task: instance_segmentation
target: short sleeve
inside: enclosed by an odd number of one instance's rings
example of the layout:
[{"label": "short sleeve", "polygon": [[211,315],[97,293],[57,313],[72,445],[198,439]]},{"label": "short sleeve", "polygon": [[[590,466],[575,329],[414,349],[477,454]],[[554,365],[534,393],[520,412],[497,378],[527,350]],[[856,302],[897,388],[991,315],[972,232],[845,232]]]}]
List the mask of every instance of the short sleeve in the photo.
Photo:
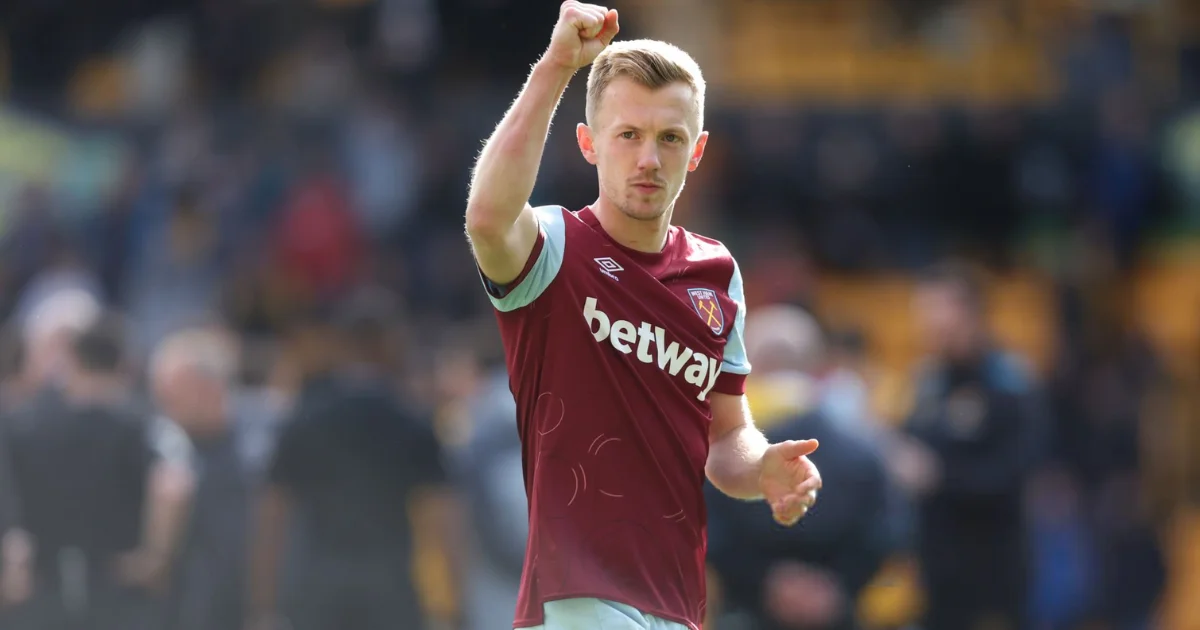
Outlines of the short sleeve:
[{"label": "short sleeve", "polygon": [[163,416],[156,416],[151,421],[147,442],[154,457],[166,463],[193,470],[195,465],[195,451],[191,440],[183,429],[172,420]]},{"label": "short sleeve", "polygon": [[557,275],[562,265],[565,248],[565,223],[561,206],[544,206],[532,209],[539,224],[539,233],[537,242],[521,274],[512,282],[506,285],[498,285],[479,272],[482,282],[494,307],[501,312],[509,312],[531,304],[548,288]]},{"label": "short sleeve", "polygon": [[736,305],[737,311],[724,351],[720,374],[713,389],[716,392],[733,395],[742,395],[745,391],[745,381],[752,369],[746,354],[744,335],[746,308],[742,276],[735,260],[727,294]]}]

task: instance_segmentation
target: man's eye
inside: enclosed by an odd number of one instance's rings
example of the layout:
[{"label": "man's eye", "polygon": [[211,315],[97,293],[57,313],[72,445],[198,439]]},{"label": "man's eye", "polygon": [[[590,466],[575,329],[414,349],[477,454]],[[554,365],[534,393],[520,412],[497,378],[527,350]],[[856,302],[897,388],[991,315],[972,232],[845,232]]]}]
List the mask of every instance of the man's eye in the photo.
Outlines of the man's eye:
[{"label": "man's eye", "polygon": [[630,140],[635,138],[636,136],[635,132],[631,131],[626,131],[621,134],[622,139],[628,139]]},{"label": "man's eye", "polygon": [[675,143],[681,141],[681,138],[677,134],[669,133],[664,135],[664,140],[670,143]]}]

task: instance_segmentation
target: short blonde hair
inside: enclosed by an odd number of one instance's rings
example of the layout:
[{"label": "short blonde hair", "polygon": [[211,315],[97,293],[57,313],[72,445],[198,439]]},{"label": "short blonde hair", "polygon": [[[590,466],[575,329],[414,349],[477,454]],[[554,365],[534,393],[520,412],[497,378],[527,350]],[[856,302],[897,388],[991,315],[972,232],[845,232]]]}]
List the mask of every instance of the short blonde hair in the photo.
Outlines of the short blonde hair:
[{"label": "short blonde hair", "polygon": [[675,83],[683,83],[692,88],[701,131],[703,129],[705,84],[699,65],[688,53],[673,45],[662,41],[644,39],[614,42],[602,51],[592,63],[588,77],[585,116],[590,125],[593,121],[604,91],[614,79],[625,77],[653,91]]}]

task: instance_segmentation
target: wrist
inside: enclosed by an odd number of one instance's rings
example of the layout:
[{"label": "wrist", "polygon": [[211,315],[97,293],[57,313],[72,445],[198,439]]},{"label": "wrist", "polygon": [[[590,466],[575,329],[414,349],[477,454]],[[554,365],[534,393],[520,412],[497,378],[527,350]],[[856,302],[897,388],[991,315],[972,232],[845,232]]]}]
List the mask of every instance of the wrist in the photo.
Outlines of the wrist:
[{"label": "wrist", "polygon": [[536,76],[542,76],[560,82],[564,87],[579,69],[571,65],[558,62],[548,55],[544,55],[533,65],[533,74]]}]

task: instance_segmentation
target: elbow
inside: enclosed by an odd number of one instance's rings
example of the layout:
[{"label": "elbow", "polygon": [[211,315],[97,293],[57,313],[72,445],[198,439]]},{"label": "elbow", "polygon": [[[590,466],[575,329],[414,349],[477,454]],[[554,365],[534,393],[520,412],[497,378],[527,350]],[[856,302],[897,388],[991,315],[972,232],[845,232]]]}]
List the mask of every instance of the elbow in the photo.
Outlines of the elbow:
[{"label": "elbow", "polygon": [[728,466],[723,464],[717,459],[710,457],[705,466],[705,475],[710,484],[718,491],[728,497],[740,500],[750,500],[755,498],[755,494],[740,486]]},{"label": "elbow", "polygon": [[477,205],[473,204],[468,204],[465,219],[465,229],[468,236],[471,240],[478,240],[485,237],[490,233],[495,233],[494,221],[489,220],[488,213]]},{"label": "elbow", "polygon": [[497,220],[498,213],[492,209],[479,204],[469,203],[467,207],[465,222],[465,227],[468,238],[473,242],[484,243],[495,243],[503,238],[509,226],[503,225],[502,221]]}]

